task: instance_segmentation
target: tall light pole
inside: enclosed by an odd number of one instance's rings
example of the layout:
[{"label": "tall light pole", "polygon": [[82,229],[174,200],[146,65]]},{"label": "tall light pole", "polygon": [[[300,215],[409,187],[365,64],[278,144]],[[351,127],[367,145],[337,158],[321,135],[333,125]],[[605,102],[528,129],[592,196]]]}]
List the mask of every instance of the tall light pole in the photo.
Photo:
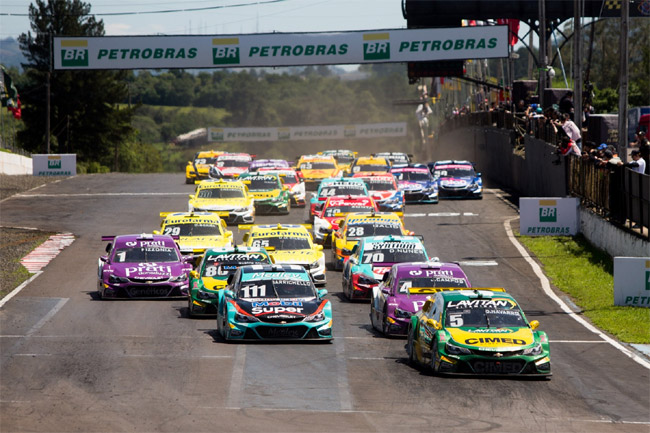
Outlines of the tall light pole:
[{"label": "tall light pole", "polygon": [[628,94],[628,39],[629,17],[629,0],[622,0],[621,5],[620,36],[619,63],[619,99],[618,122],[618,151],[624,162],[627,162],[627,140]]},{"label": "tall light pole", "polygon": [[539,73],[539,87],[538,91],[539,95],[539,103],[541,107],[544,107],[544,90],[547,86],[547,67],[548,59],[547,48],[546,23],[545,0],[538,0],[539,10],[539,56],[540,60]]},{"label": "tall light pole", "polygon": [[581,28],[582,6],[584,0],[574,0],[574,12],[573,57],[573,78],[574,100],[574,121],[577,127],[580,129],[582,128],[582,86],[582,71],[581,47],[582,43]]}]

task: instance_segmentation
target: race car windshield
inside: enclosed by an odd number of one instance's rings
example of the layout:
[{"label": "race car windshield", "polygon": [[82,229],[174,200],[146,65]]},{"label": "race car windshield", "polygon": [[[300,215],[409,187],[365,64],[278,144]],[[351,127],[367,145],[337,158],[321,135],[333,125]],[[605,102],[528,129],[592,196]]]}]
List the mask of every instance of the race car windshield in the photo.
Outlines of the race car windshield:
[{"label": "race car windshield", "polygon": [[308,298],[315,297],[316,295],[312,286],[308,281],[296,280],[272,279],[274,280],[256,280],[243,283],[238,292],[238,297],[243,299],[250,298],[267,298],[271,297],[282,298]]},{"label": "race car windshield", "polygon": [[394,183],[388,180],[384,181],[377,181],[367,182],[367,184],[368,190],[373,191],[393,191],[397,189]]},{"label": "race car windshield", "polygon": [[278,189],[280,188],[277,179],[273,177],[267,178],[249,178],[250,182],[248,186],[250,191],[268,191]]},{"label": "race car windshield", "polygon": [[353,168],[353,172],[386,172],[390,169],[387,165],[383,164],[360,164],[362,165],[358,165]]},{"label": "race car windshield", "polygon": [[330,162],[306,162],[301,164],[299,168],[302,170],[327,170],[336,169],[335,164],[334,164]]},{"label": "race car windshield", "polygon": [[401,228],[398,224],[375,224],[370,223],[366,224],[357,224],[348,226],[346,232],[346,236],[348,240],[354,240],[369,236],[402,235]]},{"label": "race car windshield", "polygon": [[521,327],[527,325],[518,309],[477,308],[476,308],[450,308],[446,310],[445,326],[454,328],[461,327],[489,328],[508,327]]},{"label": "race car windshield", "polygon": [[393,173],[398,180],[403,181],[426,181],[430,180],[430,175],[426,172],[413,172],[408,171],[404,172]]},{"label": "race car windshield", "polygon": [[117,249],[112,260],[117,263],[147,263],[170,262],[178,262],[179,258],[175,249],[166,247],[141,247],[137,248],[129,248]]},{"label": "race car windshield", "polygon": [[364,187],[361,183],[356,185],[334,186],[323,187],[320,192],[320,197],[344,196],[349,195],[364,195]]},{"label": "race car windshield", "polygon": [[400,279],[398,284],[399,288],[399,293],[408,293],[410,289],[443,287],[468,287],[467,281],[463,278],[458,278],[450,276],[437,276],[435,277],[409,278],[404,278]]},{"label": "race car windshield", "polygon": [[239,266],[258,264],[261,262],[268,262],[267,260],[259,261],[245,260],[237,262],[225,262],[207,266],[203,269],[202,276],[205,277],[210,277],[220,279],[226,279],[229,275],[234,273]]},{"label": "race car windshield", "polygon": [[277,250],[292,250],[311,249],[308,238],[300,238],[278,237],[269,237],[267,238],[255,239],[252,243],[252,247],[273,247]]},{"label": "race car windshield", "polygon": [[220,225],[203,223],[199,224],[189,223],[184,224],[166,225],[163,232],[164,235],[179,236],[216,236],[221,235]]},{"label": "race car windshield", "polygon": [[219,167],[228,167],[243,168],[247,168],[250,164],[250,162],[245,160],[227,159],[225,160],[219,160],[216,165]]},{"label": "race car windshield", "polygon": [[332,207],[326,208],[324,213],[324,217],[334,217],[338,214],[343,214],[353,212],[371,212],[373,209],[373,207],[367,206],[339,206],[337,207]]},{"label": "race car windshield", "polygon": [[237,188],[207,188],[205,189],[201,189],[198,194],[198,198],[215,199],[244,198],[244,190]]},{"label": "race car windshield", "polygon": [[398,263],[407,262],[426,261],[427,259],[426,255],[422,249],[394,249],[384,249],[368,250],[363,253],[362,262],[363,264],[384,263]]},{"label": "race car windshield", "polygon": [[347,164],[353,161],[354,160],[354,156],[352,155],[336,155],[335,158],[338,161],[336,162]]},{"label": "race car windshield", "polygon": [[471,168],[450,168],[448,169],[434,170],[434,176],[437,177],[475,177],[475,171]]},{"label": "race car windshield", "polygon": [[210,157],[212,158],[199,158],[194,160],[195,164],[206,165],[211,165],[215,163],[216,162],[216,158],[214,157]]}]

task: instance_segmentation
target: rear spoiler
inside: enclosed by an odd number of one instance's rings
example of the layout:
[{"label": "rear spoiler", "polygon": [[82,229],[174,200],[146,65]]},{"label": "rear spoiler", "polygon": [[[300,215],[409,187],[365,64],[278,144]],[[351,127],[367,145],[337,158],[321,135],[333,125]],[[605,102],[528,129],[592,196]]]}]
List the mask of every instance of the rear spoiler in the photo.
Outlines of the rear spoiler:
[{"label": "rear spoiler", "polygon": [[431,294],[446,291],[457,291],[461,290],[480,291],[505,292],[505,288],[484,288],[462,287],[410,287],[409,290],[409,294]]},{"label": "rear spoiler", "polygon": [[[100,237],[102,241],[112,241],[117,237],[114,235],[104,235]],[[164,236],[168,236],[175,240],[179,240],[180,238],[180,236],[176,235],[166,235]],[[145,234],[142,235],[137,238],[140,239],[141,239],[145,237],[147,235]],[[151,235],[152,237],[154,236],[152,235]]]}]

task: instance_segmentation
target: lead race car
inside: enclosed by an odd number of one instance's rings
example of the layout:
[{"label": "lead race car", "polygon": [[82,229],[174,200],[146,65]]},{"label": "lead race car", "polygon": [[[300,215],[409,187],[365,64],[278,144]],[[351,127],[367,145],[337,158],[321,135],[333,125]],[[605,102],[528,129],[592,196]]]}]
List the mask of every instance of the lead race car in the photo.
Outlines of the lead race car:
[{"label": "lead race car", "polygon": [[331,302],[323,298],[327,293],[326,289],[316,290],[308,270],[296,265],[252,265],[240,267],[228,280],[228,287],[220,294],[223,298],[219,303],[217,322],[218,333],[227,341],[240,340],[332,340],[332,315]]},{"label": "lead race car", "polygon": [[428,166],[438,187],[439,198],[467,198],[482,199],[483,187],[481,173],[476,173],[473,163],[463,160],[446,160],[429,163]]},{"label": "lead race car", "polygon": [[102,241],[110,241],[106,248],[107,255],[100,256],[98,263],[98,274],[97,291],[101,299],[115,298],[137,299],[146,298],[183,298],[188,296],[188,275],[192,268],[193,255],[182,256],[180,251],[174,239],[169,235],[134,234],[117,236],[102,236]]},{"label": "lead race car", "polygon": [[428,367],[437,373],[505,375],[524,375],[551,376],[551,366],[549,340],[545,332],[537,330],[539,322],[535,320],[529,323],[515,299],[502,288],[474,288],[438,292],[422,306],[422,310],[411,318],[406,349],[410,363],[417,363]]}]

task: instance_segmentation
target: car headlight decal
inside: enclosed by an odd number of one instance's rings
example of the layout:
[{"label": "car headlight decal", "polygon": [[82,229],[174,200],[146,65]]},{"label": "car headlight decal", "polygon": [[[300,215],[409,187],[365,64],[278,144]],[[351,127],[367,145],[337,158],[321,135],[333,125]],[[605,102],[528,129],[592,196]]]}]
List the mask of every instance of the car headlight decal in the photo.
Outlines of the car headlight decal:
[{"label": "car headlight decal", "polygon": [[448,354],[454,355],[458,355],[471,354],[471,352],[469,349],[451,344],[451,343],[447,342],[445,348]]}]

